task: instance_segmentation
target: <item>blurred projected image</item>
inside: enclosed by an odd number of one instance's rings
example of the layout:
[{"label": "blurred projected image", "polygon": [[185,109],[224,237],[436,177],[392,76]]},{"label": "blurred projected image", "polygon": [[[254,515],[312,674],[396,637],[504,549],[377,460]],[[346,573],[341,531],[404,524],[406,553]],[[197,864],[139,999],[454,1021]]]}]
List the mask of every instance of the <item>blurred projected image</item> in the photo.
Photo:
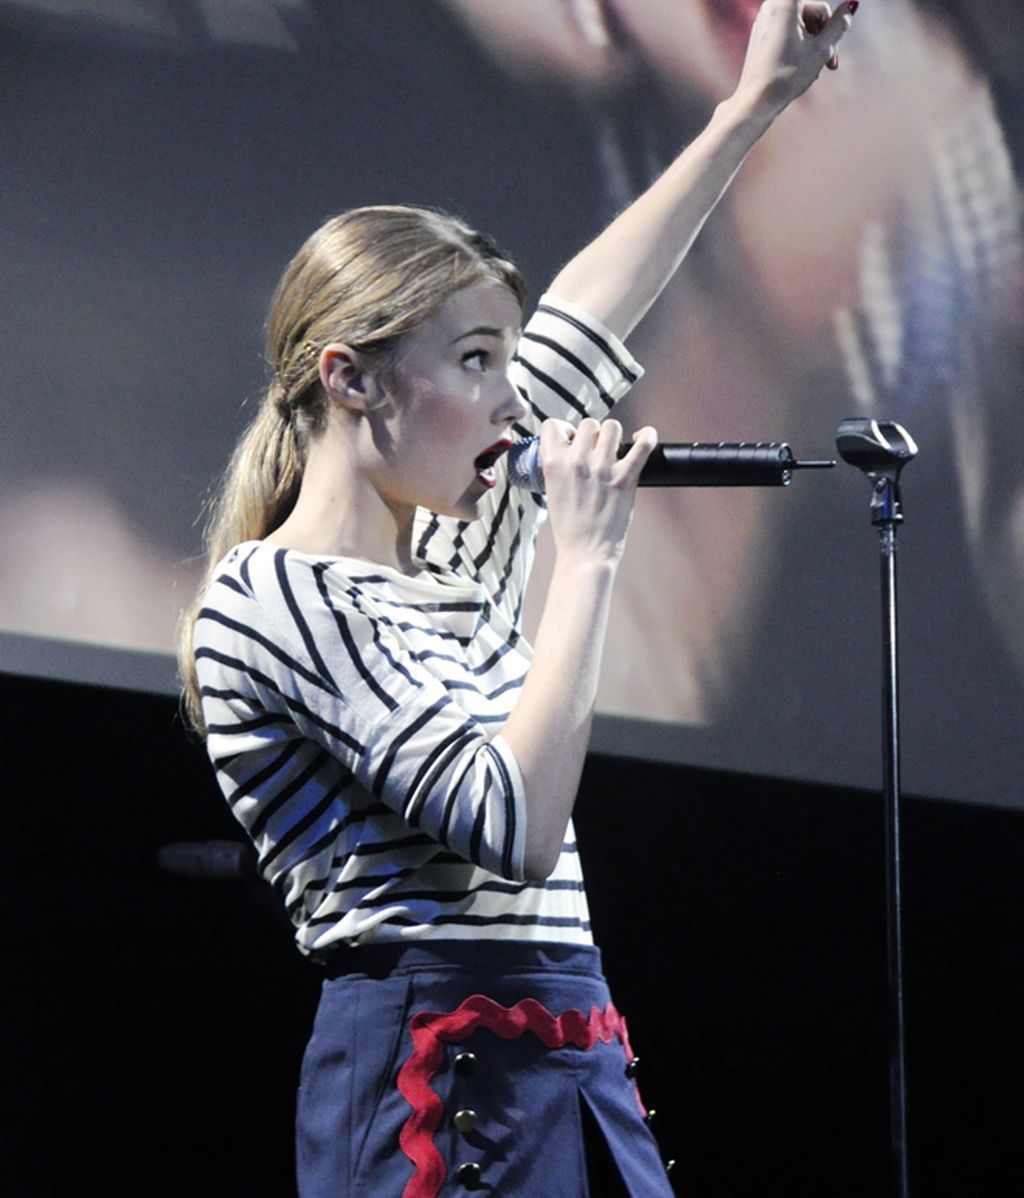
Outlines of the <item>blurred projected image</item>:
[{"label": "blurred projected image", "polygon": [[[265,383],[259,333],[273,282],[303,236],[329,213],[362,204],[401,202],[443,206],[496,235],[537,287],[666,166],[735,85],[756,0],[341,0],[337,3],[102,0],[0,0],[0,25],[9,47],[3,125],[11,189],[2,222],[8,277],[1,325],[5,434],[0,451],[0,628],[17,633],[171,651],[177,610],[195,585],[199,503],[246,419],[241,402]],[[800,457],[834,457],[834,432],[843,417],[866,414],[905,423],[922,450],[903,478],[907,520],[901,539],[906,784],[923,792],[1024,804],[1012,717],[1024,699],[1024,538],[1021,179],[1024,175],[1024,8],[1014,0],[864,0],[834,79],[800,99],[759,144],[674,282],[629,343],[649,372],[619,409],[626,429],[654,423],[664,441],[788,440]],[[598,707],[605,713],[655,722],[646,743],[701,764],[873,786],[877,781],[877,592],[866,482],[844,464],[778,489],[644,491],[619,585]]]},{"label": "blurred projected image", "polygon": [[[887,0],[884,22],[867,20],[843,50],[839,86],[809,93],[757,151],[707,228],[690,269],[641,339],[654,365],[637,400],[644,419],[702,440],[771,439],[774,429],[817,438],[849,413],[904,420],[928,449],[949,440],[980,593],[1024,675],[1024,500],[1019,453],[1022,414],[1009,406],[1021,383],[1021,235],[1018,184],[1008,143],[1021,129],[1007,129],[992,94],[1013,82],[1007,45],[1024,45],[1022,10],[1004,3],[946,6],[944,24],[907,1]],[[540,0],[511,6],[496,0],[448,0],[497,61],[526,78],[571,78],[592,119],[601,186],[610,207],[618,207],[671,159],[678,138],[695,127],[736,76],[757,0],[581,0],[553,6]],[[740,496],[678,492],[644,497],[644,525],[632,546],[632,592],[619,609],[618,643],[630,648],[609,663],[603,695],[607,709],[703,724],[734,702],[782,532],[778,524],[806,514],[774,495],[752,490]]]}]

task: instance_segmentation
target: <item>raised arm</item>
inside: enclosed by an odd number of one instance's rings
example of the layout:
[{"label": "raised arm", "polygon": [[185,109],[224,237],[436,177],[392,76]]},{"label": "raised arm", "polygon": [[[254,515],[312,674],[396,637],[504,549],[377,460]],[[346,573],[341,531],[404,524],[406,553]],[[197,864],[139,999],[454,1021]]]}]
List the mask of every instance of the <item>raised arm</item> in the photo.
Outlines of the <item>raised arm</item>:
[{"label": "raised arm", "polygon": [[624,339],[648,310],[681,263],[705,221],[725,191],[744,159],[775,118],[812,84],[826,65],[837,66],[837,48],[858,6],[857,0],[844,0],[832,15],[827,4],[787,0],[765,0],[754,22],[739,82],[732,96],[718,105],[706,129],[680,154],[659,179],[560,271],[548,289],[555,295],[580,305],[618,336]]}]

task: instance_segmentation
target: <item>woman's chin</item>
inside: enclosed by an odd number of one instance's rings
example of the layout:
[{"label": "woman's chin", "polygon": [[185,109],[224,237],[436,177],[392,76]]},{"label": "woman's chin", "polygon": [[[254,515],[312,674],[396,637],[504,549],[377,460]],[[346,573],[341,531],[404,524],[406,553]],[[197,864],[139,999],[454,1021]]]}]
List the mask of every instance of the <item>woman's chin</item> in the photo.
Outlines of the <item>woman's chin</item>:
[{"label": "woman's chin", "polygon": [[466,522],[474,521],[481,516],[483,508],[483,502],[487,493],[478,483],[474,483],[459,497],[450,501],[439,501],[425,506],[436,515]]}]

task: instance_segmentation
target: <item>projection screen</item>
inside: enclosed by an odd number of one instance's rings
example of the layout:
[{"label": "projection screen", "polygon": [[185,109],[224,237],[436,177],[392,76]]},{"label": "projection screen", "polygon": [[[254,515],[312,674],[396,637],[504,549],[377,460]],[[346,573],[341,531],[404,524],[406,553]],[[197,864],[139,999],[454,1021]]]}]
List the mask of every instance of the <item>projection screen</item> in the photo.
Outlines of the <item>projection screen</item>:
[{"label": "projection screen", "polygon": [[[494,235],[523,268],[536,299],[556,270],[695,135],[738,75],[750,0],[250,0],[10,0],[0,5],[3,40],[0,379],[3,425],[0,489],[0,650],[3,670],[172,691],[174,622],[198,577],[202,505],[266,379],[260,339],[276,276],[306,235],[329,214],[360,203],[409,202],[451,209]],[[619,413],[627,429],[651,421],[667,441],[788,441],[799,456],[832,457],[839,420],[864,415],[903,422],[921,448],[906,472],[899,556],[905,788],[921,794],[1023,806],[1018,720],[1024,698],[1024,384],[1020,185],[1024,164],[1024,9],[995,0],[886,1],[884,23],[867,3],[843,48],[840,70],[784,115],[755,152],[670,288],[630,342],[648,371]],[[597,749],[785,777],[876,787],[880,777],[878,552],[865,477],[842,463],[778,489],[641,491],[609,636],[594,744]],[[550,550],[543,546],[528,619],[535,622]]]}]

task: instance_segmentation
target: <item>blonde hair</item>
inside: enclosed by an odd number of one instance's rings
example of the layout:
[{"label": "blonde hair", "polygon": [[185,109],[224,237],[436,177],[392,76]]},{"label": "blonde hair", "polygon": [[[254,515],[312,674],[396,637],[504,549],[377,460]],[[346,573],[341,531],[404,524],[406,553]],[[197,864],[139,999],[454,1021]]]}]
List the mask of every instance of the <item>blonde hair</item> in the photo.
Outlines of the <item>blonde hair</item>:
[{"label": "blonde hair", "polygon": [[267,325],[267,355],[273,378],[252,421],[241,437],[211,503],[205,532],[206,572],[195,600],[183,614],[179,638],[179,666],[185,715],[195,729],[205,732],[192,645],[195,622],[216,567],[234,545],[267,536],[285,520],[298,496],[308,442],[324,425],[329,404],[319,378],[319,351],[330,342],[342,342],[384,366],[401,338],[418,327],[452,294],[470,284],[492,278],[509,287],[523,307],[527,294],[521,274],[492,241],[457,218],[439,211],[409,206],[376,206],[355,209],[330,219],[311,235],[288,265],[274,293]]}]

